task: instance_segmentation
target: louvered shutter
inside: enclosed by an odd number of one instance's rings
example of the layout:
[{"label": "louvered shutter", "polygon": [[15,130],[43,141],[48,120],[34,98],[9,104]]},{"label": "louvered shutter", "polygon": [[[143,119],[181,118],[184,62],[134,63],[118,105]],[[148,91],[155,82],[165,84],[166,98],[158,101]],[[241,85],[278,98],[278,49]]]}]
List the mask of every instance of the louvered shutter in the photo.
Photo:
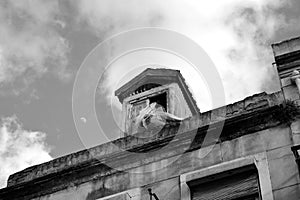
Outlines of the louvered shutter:
[{"label": "louvered shutter", "polygon": [[[195,184],[190,187],[191,190],[192,200],[221,200],[244,199],[255,199],[258,197],[259,191],[258,178],[257,174],[253,171],[249,172],[244,172],[214,180],[199,184]],[[251,196],[254,198],[245,198]]]}]

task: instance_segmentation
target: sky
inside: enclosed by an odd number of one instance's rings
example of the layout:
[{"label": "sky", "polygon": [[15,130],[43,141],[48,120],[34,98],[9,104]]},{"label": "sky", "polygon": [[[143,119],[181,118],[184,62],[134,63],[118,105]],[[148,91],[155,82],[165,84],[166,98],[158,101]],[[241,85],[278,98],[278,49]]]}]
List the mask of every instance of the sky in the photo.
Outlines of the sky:
[{"label": "sky", "polygon": [[[0,187],[5,187],[8,175],[33,165],[86,148],[79,136],[74,123],[72,111],[72,91],[77,72],[87,55],[101,42],[115,34],[137,28],[148,27],[157,27],[175,31],[188,37],[201,46],[213,61],[222,79],[227,103],[232,103],[253,94],[265,91],[270,93],[280,89],[275,69],[272,65],[274,61],[270,44],[300,35],[299,17],[300,1],[296,0],[191,0],[187,1],[179,0],[130,0],[126,1],[118,0],[21,0],[2,0],[0,4]],[[180,69],[196,100],[201,111],[211,110],[210,96],[204,82],[185,61],[173,55],[157,51],[144,50],[123,56],[111,64],[99,83],[96,104],[98,117],[105,125],[105,130],[109,130],[108,140],[116,138],[118,134],[107,114],[113,110],[113,116],[118,122],[121,107],[113,93],[118,87],[132,78],[150,63],[175,69]]]}]

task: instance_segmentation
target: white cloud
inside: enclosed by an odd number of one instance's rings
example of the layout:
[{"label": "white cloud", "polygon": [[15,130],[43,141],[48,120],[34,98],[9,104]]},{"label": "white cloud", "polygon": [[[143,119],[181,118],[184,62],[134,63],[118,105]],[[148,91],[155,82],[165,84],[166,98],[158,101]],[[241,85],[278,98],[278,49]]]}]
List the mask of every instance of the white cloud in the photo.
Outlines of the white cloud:
[{"label": "white cloud", "polygon": [[[138,27],[149,26],[157,26],[174,30],[186,35],[202,46],[214,61],[218,69],[223,81],[226,93],[227,103],[235,101],[257,92],[261,92],[265,90],[272,91],[279,89],[275,77],[275,72],[272,66],[273,58],[270,45],[275,32],[286,25],[284,16],[278,14],[277,10],[285,5],[289,2],[281,0],[212,0],[208,1],[194,0],[187,1],[177,0],[170,0],[162,1],[156,0],[148,1],[134,0],[130,1],[106,0],[101,1],[91,0],[82,0],[78,6],[80,19],[86,21],[95,32],[101,36],[105,36]],[[118,82],[118,73],[114,72],[108,76],[109,85],[113,85]],[[187,81],[196,82],[190,77],[186,77]],[[193,87],[194,84],[189,84]]]},{"label": "white cloud", "polygon": [[161,22],[164,13],[161,12],[160,4],[158,4],[156,0],[152,1],[148,1],[132,0],[128,1],[112,0],[104,0],[100,1],[96,0],[79,0],[77,6],[80,15],[76,17],[80,20],[87,21],[90,26],[91,24],[92,31],[95,31],[102,36],[109,36],[113,33],[117,33],[131,28],[135,28],[141,26],[151,26],[156,25]]},{"label": "white cloud", "polygon": [[46,134],[41,132],[35,131],[24,130],[21,124],[18,122],[16,116],[12,117],[3,118],[0,127],[0,188],[5,187],[9,175],[16,172],[24,169],[30,166],[42,163],[50,160],[53,158],[49,155],[50,150],[45,143]]},{"label": "white cloud", "polygon": [[60,78],[64,80],[71,77],[66,68],[67,64],[67,54],[69,50],[67,42],[59,33],[59,28],[57,22],[59,19],[59,8],[58,1],[23,0],[25,1],[1,1],[0,4],[0,86],[3,86],[12,83],[17,80],[25,84],[31,84],[35,79],[40,77],[47,72],[53,72]]}]

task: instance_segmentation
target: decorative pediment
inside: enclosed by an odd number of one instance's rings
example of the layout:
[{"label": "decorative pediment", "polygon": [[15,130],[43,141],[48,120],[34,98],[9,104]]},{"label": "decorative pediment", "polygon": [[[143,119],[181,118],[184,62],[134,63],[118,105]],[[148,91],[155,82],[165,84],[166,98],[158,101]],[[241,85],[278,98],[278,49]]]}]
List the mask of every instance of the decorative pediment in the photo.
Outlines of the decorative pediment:
[{"label": "decorative pediment", "polygon": [[121,103],[123,103],[124,99],[131,96],[150,90],[157,87],[173,83],[177,83],[188,105],[191,110],[192,114],[198,114],[200,111],[194,99],[192,94],[189,89],[184,79],[179,70],[165,69],[161,68],[157,69],[148,68],[128,82],[116,91],[115,94],[118,98]]}]

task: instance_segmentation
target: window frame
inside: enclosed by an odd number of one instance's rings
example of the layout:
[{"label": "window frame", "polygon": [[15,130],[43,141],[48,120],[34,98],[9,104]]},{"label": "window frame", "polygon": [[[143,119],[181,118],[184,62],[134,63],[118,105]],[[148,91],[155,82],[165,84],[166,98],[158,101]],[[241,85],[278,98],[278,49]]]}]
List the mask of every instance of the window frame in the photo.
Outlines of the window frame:
[{"label": "window frame", "polygon": [[167,102],[166,109],[167,113],[170,109],[170,85],[165,85],[157,87],[151,89],[135,95],[131,96],[128,97],[124,99],[123,104],[122,112],[123,117],[122,122],[122,130],[124,130],[125,134],[124,136],[130,135],[133,133],[130,133],[130,126],[127,125],[127,123],[130,123],[131,107],[133,106],[133,104],[161,94],[164,93],[166,93],[166,104]]},{"label": "window frame", "polygon": [[116,197],[120,195],[127,194],[125,193],[129,194],[126,196],[126,200],[140,200],[141,196],[141,188],[134,188],[136,189],[132,189],[121,192],[114,194],[104,197],[102,197],[95,200],[108,200],[112,198]]},{"label": "window frame", "polygon": [[271,183],[270,174],[268,166],[267,156],[265,152],[253,155],[252,155],[226,162],[222,163],[202,169],[190,172],[180,175],[180,184],[181,200],[191,200],[191,194],[190,189],[187,182],[194,180],[203,178],[230,170],[239,169],[237,168],[253,165],[257,168],[261,196],[262,200],[274,200]]}]

